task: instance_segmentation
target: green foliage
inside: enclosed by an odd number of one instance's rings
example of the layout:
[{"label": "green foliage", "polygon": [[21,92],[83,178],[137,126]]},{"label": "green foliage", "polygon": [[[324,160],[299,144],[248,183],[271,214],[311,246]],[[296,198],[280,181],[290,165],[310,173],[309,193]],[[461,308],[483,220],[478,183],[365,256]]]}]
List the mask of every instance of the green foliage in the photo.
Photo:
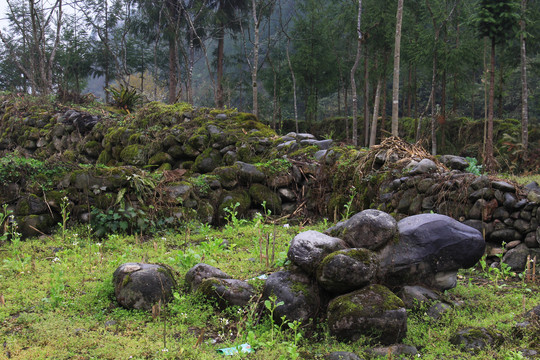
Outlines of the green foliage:
[{"label": "green foliage", "polygon": [[480,35],[487,37],[497,44],[499,44],[514,36],[517,30],[519,17],[520,4],[515,0],[481,0],[475,21]]},{"label": "green foliage", "polygon": [[466,157],[466,160],[469,164],[465,171],[479,176],[482,175],[482,165],[478,165],[478,160],[475,158],[470,157]]},{"label": "green foliage", "polygon": [[24,156],[16,152],[6,154],[0,158],[0,183],[4,185],[11,183],[18,183],[22,185],[38,185],[44,190],[49,190],[56,184],[55,181],[65,174],[67,170],[67,166],[63,164],[54,164],[45,162],[32,158]]},{"label": "green foliage", "polygon": [[102,210],[94,207],[91,213],[91,225],[95,235],[100,238],[108,234],[143,234],[150,230],[152,225],[152,221],[142,209],[136,209],[130,206],[114,209]]},{"label": "green foliage", "polygon": [[110,93],[112,97],[112,101],[113,105],[128,112],[134,110],[135,106],[139,104],[141,100],[141,96],[140,95],[135,88],[130,89],[122,84],[118,87],[120,88],[110,87],[105,90]]}]

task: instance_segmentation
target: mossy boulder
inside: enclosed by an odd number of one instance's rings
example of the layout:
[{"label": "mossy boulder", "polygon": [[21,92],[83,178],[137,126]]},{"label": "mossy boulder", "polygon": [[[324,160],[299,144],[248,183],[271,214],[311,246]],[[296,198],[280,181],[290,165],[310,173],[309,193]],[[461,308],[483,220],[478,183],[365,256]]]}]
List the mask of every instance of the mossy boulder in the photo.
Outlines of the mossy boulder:
[{"label": "mossy boulder", "polygon": [[347,249],[338,251],[326,256],[320,264],[317,270],[317,280],[322,287],[333,293],[344,293],[359,289],[367,285],[374,280],[378,269],[378,262],[376,254],[367,249],[357,248],[359,249]]},{"label": "mossy boulder", "polygon": [[212,148],[208,148],[199,155],[194,162],[194,166],[193,170],[199,172],[204,173],[208,173],[212,171],[216,168],[221,165],[222,156],[221,156],[220,152]]},{"label": "mossy boulder", "polygon": [[297,321],[306,324],[311,319],[315,319],[321,306],[321,299],[318,285],[314,279],[303,272],[297,271],[280,271],[271,274],[267,278],[263,292],[263,298],[268,299],[272,296],[276,296],[276,303],[283,302],[283,304],[275,308],[273,315],[274,321],[279,324],[283,322],[283,317],[290,322]]},{"label": "mossy boulder", "polygon": [[172,156],[164,152],[159,152],[154,155],[148,160],[148,164],[154,166],[159,166],[165,163],[170,163],[173,161]]},{"label": "mossy boulder", "polygon": [[279,195],[273,192],[271,189],[264,185],[256,183],[252,185],[249,189],[249,194],[251,197],[252,204],[256,207],[262,207],[264,203],[264,207],[272,212],[272,214],[277,215],[281,214],[282,208],[282,201]]},{"label": "mossy boulder", "polygon": [[322,260],[328,255],[336,251],[348,248],[347,244],[341,239],[329,236],[313,230],[309,230],[296,235],[291,242],[288,252],[288,258],[296,265],[308,273],[311,274],[315,273]]},{"label": "mossy boulder", "polygon": [[187,272],[185,276],[185,282],[187,286],[190,291],[196,291],[204,280],[209,278],[220,279],[230,279],[231,276],[219,269],[213,266],[203,263],[198,263],[190,269]]},{"label": "mossy boulder", "polygon": [[17,202],[15,210],[15,215],[23,216],[30,215],[36,215],[46,213],[48,209],[47,205],[43,199],[34,194],[30,194],[27,196],[22,198]]},{"label": "mossy boulder", "polygon": [[138,144],[127,145],[121,152],[120,155],[120,161],[126,164],[136,166],[142,166],[146,165],[147,161],[147,155],[144,147]]},{"label": "mossy boulder", "polygon": [[89,156],[93,158],[97,158],[100,154],[102,150],[101,144],[96,141],[92,140],[93,141],[89,141],[84,144],[84,152]]},{"label": "mossy boulder", "polygon": [[224,188],[229,190],[234,188],[238,185],[239,171],[238,167],[234,166],[227,166],[223,167],[215,168],[214,172],[218,177],[221,184]]},{"label": "mossy boulder", "polygon": [[339,340],[350,341],[356,341],[363,336],[369,336],[374,343],[378,342],[384,345],[398,343],[406,336],[407,328],[407,313],[402,301],[387,288],[381,285],[371,285],[360,290],[337,297],[330,302],[328,308],[328,324],[331,334]]},{"label": "mossy boulder", "polygon": [[113,158],[110,152],[106,150],[103,150],[99,155],[96,163],[98,164],[107,165],[110,163]]},{"label": "mossy boulder", "polygon": [[246,306],[255,294],[253,286],[242,280],[217,278],[212,277],[203,280],[197,290],[197,292],[201,293],[208,299],[215,301],[220,309],[224,309],[231,306]]},{"label": "mossy boulder", "polygon": [[119,266],[115,271],[113,275],[113,282],[116,299],[120,305],[128,309],[136,309],[151,310],[154,304],[161,302],[166,303],[172,298],[172,294],[176,284],[173,271],[164,265],[155,264],[133,263],[126,263]]},{"label": "mossy boulder", "polygon": [[225,191],[221,196],[219,201],[218,214],[219,219],[218,220],[221,224],[230,214],[224,209],[237,212],[237,216],[241,217],[245,216],[250,208],[251,203],[251,199],[248,192],[243,190],[234,190],[232,191]]},{"label": "mossy boulder", "polygon": [[27,238],[32,237],[39,236],[43,234],[50,234],[58,223],[60,219],[59,215],[55,213],[52,214],[48,213],[39,214],[24,216],[17,216],[16,220],[18,224],[18,230],[21,234],[23,238]]}]

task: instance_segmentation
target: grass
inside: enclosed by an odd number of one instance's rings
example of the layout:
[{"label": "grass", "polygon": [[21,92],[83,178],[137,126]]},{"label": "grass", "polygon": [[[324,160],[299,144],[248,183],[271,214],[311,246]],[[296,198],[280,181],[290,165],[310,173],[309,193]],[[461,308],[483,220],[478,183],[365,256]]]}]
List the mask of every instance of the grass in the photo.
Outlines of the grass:
[{"label": "grass", "polygon": [[[250,354],[238,354],[235,358],[264,359],[321,359],[329,351],[352,351],[362,356],[366,346],[362,341],[351,344],[341,343],[332,338],[322,322],[314,328],[287,326],[280,328],[265,314],[255,326],[258,313],[255,305],[244,308],[231,308],[220,313],[204,300],[179,288],[173,301],[155,318],[149,312],[125,310],[116,304],[112,282],[112,273],[121,263],[138,261],[169,264],[177,273],[180,283],[189,268],[200,261],[216,266],[238,279],[252,279],[261,274],[278,270],[284,261],[288,243],[296,234],[308,228],[265,225],[259,216],[256,221],[230,223],[228,227],[219,230],[193,223],[186,230],[145,239],[112,235],[98,241],[85,235],[89,231],[81,227],[68,229],[62,238],[62,231],[53,236],[19,242],[17,249],[9,242],[0,243],[0,345],[0,358],[25,359],[217,359],[224,357],[215,350],[249,342],[257,351]],[[422,359],[518,359],[518,351],[525,348],[540,350],[531,337],[520,339],[512,336],[512,325],[519,321],[519,315],[540,303],[538,286],[510,279],[505,287],[500,280],[496,283],[479,269],[462,272],[458,286],[444,294],[447,300],[457,305],[437,321],[428,317],[423,309],[409,313],[408,334],[404,342],[418,348]],[[465,354],[448,342],[455,331],[469,326],[481,326],[501,330],[507,339],[501,348],[488,350],[475,354]],[[266,261],[267,233],[273,243],[275,230],[275,263]],[[14,260],[13,251],[30,256],[28,261]],[[321,230],[329,225],[321,223],[309,228]],[[263,284],[250,280],[261,290]],[[228,249],[221,245],[225,239],[229,244]]]}]

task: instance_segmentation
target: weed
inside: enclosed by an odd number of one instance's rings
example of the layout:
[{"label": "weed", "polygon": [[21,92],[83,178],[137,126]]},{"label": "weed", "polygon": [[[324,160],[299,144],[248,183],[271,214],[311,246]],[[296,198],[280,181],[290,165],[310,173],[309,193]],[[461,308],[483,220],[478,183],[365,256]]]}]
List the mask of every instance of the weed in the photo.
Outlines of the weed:
[{"label": "weed", "polygon": [[352,204],[354,199],[357,194],[357,190],[355,186],[351,186],[350,191],[349,199],[345,205],[344,204],[345,211],[343,214],[343,219],[341,220],[346,220],[351,216],[352,212]]},{"label": "weed", "polygon": [[465,170],[465,171],[473,174],[478,176],[482,174],[482,165],[478,165],[478,160],[475,158],[470,157],[466,157],[466,161],[470,164],[469,165]]},{"label": "weed", "polygon": [[66,236],[67,222],[69,219],[70,213],[68,209],[69,204],[69,200],[65,195],[62,199],[62,200],[60,205],[61,209],[62,222],[58,224],[61,228],[62,237],[62,241],[65,242]]}]

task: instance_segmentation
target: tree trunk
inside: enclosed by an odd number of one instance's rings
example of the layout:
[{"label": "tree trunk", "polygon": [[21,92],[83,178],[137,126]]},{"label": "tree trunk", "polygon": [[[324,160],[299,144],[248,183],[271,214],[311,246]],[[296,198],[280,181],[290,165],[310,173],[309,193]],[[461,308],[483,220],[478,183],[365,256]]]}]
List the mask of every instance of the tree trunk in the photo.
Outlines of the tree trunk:
[{"label": "tree trunk", "polygon": [[503,67],[499,65],[499,93],[497,94],[498,102],[497,117],[502,120],[503,114],[503,100],[504,82]]},{"label": "tree trunk", "polygon": [[224,25],[221,23],[218,32],[217,60],[217,77],[216,94],[215,103],[217,108],[224,108],[223,90],[224,56],[224,42],[225,32]]},{"label": "tree trunk", "polygon": [[364,102],[364,141],[363,143],[365,147],[369,146],[369,113],[370,115],[369,106],[369,76],[368,51],[367,44],[364,43]]},{"label": "tree trunk", "polygon": [[373,147],[376,143],[377,123],[378,116],[379,110],[380,99],[380,95],[382,84],[382,77],[380,77],[377,82],[375,97],[374,104],[373,116],[372,118],[370,135],[369,148]]},{"label": "tree trunk", "polygon": [[521,32],[520,31],[521,54],[521,79],[522,91],[521,98],[522,96],[521,119],[521,141],[523,149],[523,157],[526,161],[528,157],[528,94],[527,71],[526,39],[524,35],[526,30],[525,15],[527,3],[527,0],[522,0],[521,4],[522,16],[520,24]]},{"label": "tree trunk", "polygon": [[353,145],[356,146],[358,145],[358,129],[357,108],[358,102],[356,86],[355,75],[359,63],[361,52],[361,44],[362,40],[361,25],[362,0],[358,0],[358,6],[357,29],[357,50],[354,64],[351,70],[350,76],[351,78],[352,98],[353,96],[352,102],[353,110],[352,108],[353,118],[353,128],[352,137]]},{"label": "tree trunk", "polygon": [[436,118],[435,95],[436,80],[437,62],[437,53],[435,48],[433,55],[432,76],[431,89],[431,93],[430,97],[431,103],[431,133],[432,147],[431,152],[433,156],[437,155],[437,150],[436,127]]},{"label": "tree trunk", "polygon": [[399,100],[399,83],[400,61],[400,52],[401,32],[403,12],[403,0],[398,0],[398,3],[396,19],[396,30],[395,37],[394,58],[393,80],[392,113],[392,127],[391,131],[393,136],[399,136],[398,131]]},{"label": "tree trunk", "polygon": [[441,112],[439,116],[440,131],[441,139],[440,145],[441,151],[445,146],[445,135],[446,113],[446,98],[447,94],[446,90],[447,72],[445,68],[442,75],[441,86]]},{"label": "tree trunk", "polygon": [[252,110],[254,115],[258,118],[258,92],[257,79],[258,73],[259,51],[259,32],[260,22],[258,18],[256,6],[256,0],[252,0],[252,16],[254,23],[254,31],[253,54],[253,62],[251,71],[252,83],[252,89],[253,103]]},{"label": "tree trunk", "polygon": [[288,38],[287,43],[286,52],[287,60],[290,72],[291,72],[292,83],[293,89],[293,101],[294,109],[295,125],[295,129],[297,133],[299,132],[298,117],[297,101],[296,80],[295,74],[293,69],[289,51],[290,42],[290,38]]},{"label": "tree trunk", "polygon": [[172,104],[176,102],[177,82],[178,82],[177,75],[177,49],[176,36],[172,36],[169,40],[169,62],[168,83],[169,87],[168,92],[168,103]]},{"label": "tree trunk", "polygon": [[485,146],[484,162],[485,168],[487,172],[493,172],[495,168],[495,164],[493,144],[493,129],[494,107],[494,99],[495,77],[495,42],[493,39],[491,42],[490,71],[489,92],[488,114],[487,123],[486,145]]}]

